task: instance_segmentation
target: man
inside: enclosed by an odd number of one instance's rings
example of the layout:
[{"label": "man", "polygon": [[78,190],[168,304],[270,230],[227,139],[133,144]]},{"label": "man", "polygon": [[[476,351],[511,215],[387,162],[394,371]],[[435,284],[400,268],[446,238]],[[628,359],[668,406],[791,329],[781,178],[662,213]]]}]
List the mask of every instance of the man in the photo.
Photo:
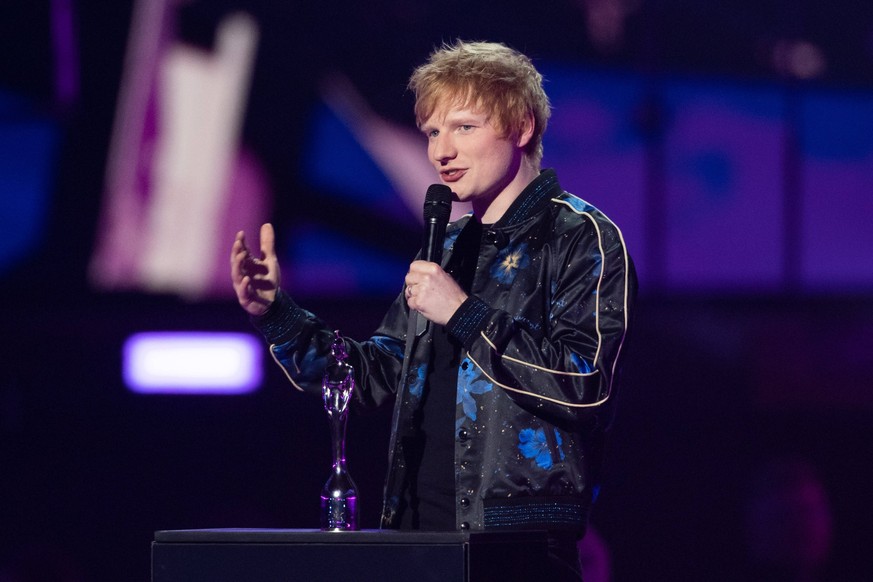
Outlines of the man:
[{"label": "man", "polygon": [[[549,531],[556,576],[579,579],[575,540],[584,533],[588,511],[597,491],[605,430],[610,421],[618,365],[636,287],[632,264],[618,228],[592,206],[562,190],[553,171],[540,171],[543,135],[550,113],[541,77],[527,57],[498,43],[458,43],[438,49],[411,77],[417,123],[427,139],[429,157],[442,183],[449,185],[458,200],[471,202],[473,212],[447,227],[442,265],[418,260],[411,263],[403,289],[373,337],[363,343],[344,338],[357,376],[356,406],[374,406],[395,402],[382,527],[435,530],[539,529]],[[232,279],[240,303],[270,343],[273,354],[297,389],[318,394],[333,331],[278,289],[279,277],[272,226],[261,228],[261,258],[255,258],[246,247],[243,233],[238,233],[231,255]],[[422,337],[410,338],[410,357],[404,360],[409,315],[413,309],[432,323]]]}]

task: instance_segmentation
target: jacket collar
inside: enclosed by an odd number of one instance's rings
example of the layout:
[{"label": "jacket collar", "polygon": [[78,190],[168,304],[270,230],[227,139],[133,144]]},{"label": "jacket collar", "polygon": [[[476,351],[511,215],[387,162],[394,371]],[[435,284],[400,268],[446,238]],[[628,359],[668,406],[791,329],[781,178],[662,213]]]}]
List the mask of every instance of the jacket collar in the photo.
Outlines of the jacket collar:
[{"label": "jacket collar", "polygon": [[538,177],[529,183],[500,219],[496,222],[492,228],[497,229],[509,228],[520,223],[537,214],[547,205],[549,200],[561,194],[562,190],[558,182],[556,172],[552,169],[546,169],[541,172]]}]

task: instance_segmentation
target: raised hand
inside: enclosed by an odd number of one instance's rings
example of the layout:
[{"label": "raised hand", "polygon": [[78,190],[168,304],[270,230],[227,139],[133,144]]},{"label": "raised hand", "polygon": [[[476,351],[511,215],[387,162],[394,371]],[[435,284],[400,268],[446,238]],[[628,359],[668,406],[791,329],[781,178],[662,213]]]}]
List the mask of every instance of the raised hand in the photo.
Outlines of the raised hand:
[{"label": "raised hand", "polygon": [[230,259],[232,283],[239,302],[243,309],[251,315],[259,316],[265,313],[275,299],[279,287],[280,277],[280,269],[275,250],[275,233],[271,224],[263,224],[260,230],[260,251],[256,257],[247,248],[244,231],[238,232],[232,247]]}]

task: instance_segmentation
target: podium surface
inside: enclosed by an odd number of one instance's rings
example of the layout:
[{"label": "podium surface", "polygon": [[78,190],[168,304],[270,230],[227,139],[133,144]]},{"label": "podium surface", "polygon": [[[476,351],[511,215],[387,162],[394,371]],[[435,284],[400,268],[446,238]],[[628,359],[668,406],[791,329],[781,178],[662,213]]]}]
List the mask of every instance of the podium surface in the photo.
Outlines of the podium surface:
[{"label": "podium surface", "polygon": [[152,545],[152,582],[283,582],[300,581],[405,582],[480,582],[541,579],[547,556],[547,545],[545,532],[430,532],[379,530],[348,532],[328,532],[298,529],[199,529],[157,531]]},{"label": "podium surface", "polygon": [[547,542],[545,532],[431,532],[380,530],[368,530],[353,532],[327,532],[297,529],[199,529],[157,531],[152,544],[152,582],[289,582],[293,581],[394,582],[482,582],[516,580],[536,580],[542,577],[547,557]]}]

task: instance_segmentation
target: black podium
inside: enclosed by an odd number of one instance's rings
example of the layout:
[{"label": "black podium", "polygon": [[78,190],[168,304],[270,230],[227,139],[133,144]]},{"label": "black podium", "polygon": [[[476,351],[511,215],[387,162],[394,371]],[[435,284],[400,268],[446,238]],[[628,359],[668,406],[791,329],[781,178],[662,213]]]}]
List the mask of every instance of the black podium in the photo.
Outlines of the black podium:
[{"label": "black podium", "polygon": [[157,531],[152,546],[152,582],[289,582],[293,581],[396,582],[503,582],[517,580],[540,580],[543,575],[547,557],[546,535],[542,532],[471,533],[451,532],[404,532],[384,530],[369,530],[354,532],[325,532],[314,530],[273,529],[201,529]]}]

